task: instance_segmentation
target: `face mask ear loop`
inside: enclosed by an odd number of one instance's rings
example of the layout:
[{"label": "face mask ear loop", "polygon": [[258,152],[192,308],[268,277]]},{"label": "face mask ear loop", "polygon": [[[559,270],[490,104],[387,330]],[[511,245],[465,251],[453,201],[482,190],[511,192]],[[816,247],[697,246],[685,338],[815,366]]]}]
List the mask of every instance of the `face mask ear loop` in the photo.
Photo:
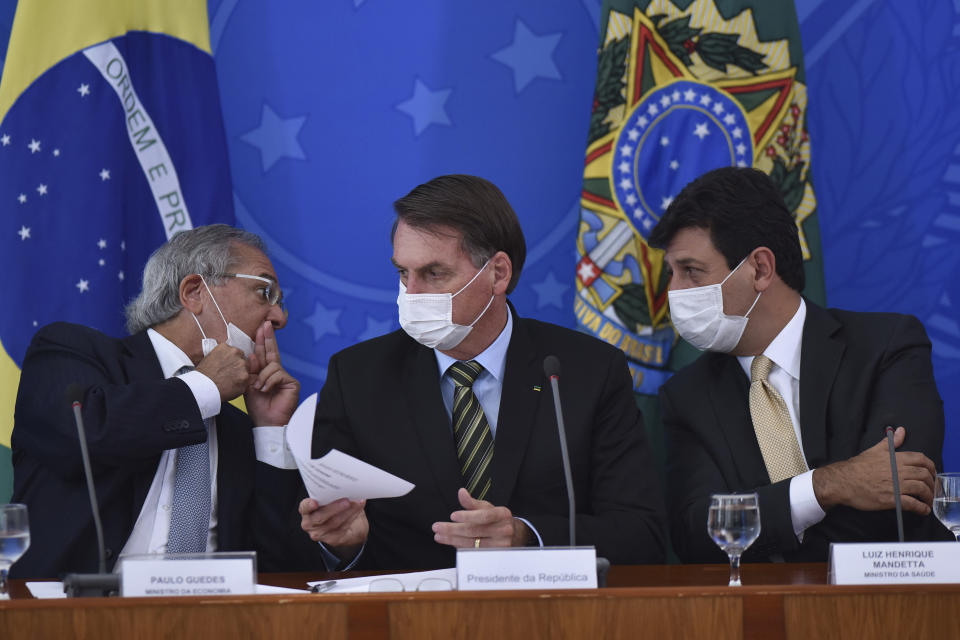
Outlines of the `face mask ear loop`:
[{"label": "face mask ear loop", "polygon": [[220,316],[226,327],[228,327],[228,324],[223,315],[215,298],[209,288],[202,275],[200,275],[202,281],[217,309]]},{"label": "face mask ear loop", "polygon": [[483,316],[489,308],[494,300],[494,296],[491,297],[484,309],[481,312],[471,324],[467,326],[472,328]]},{"label": "face mask ear loop", "polygon": [[749,253],[747,257],[746,255],[738,264],[719,284],[722,286],[740,267],[746,261],[749,256]]},{"label": "face mask ear loop", "polygon": [[489,258],[468,283],[467,283],[459,290],[450,297],[454,297],[471,285],[484,270],[489,263],[492,258],[493,257]]},{"label": "face mask ear loop", "polygon": [[762,292],[758,292],[758,293],[752,305],[751,306],[744,315],[744,317],[748,317],[757,303]]},{"label": "face mask ear loop", "polygon": [[203,339],[206,340],[207,338],[195,314],[191,313],[191,314],[195,321],[201,333]]}]

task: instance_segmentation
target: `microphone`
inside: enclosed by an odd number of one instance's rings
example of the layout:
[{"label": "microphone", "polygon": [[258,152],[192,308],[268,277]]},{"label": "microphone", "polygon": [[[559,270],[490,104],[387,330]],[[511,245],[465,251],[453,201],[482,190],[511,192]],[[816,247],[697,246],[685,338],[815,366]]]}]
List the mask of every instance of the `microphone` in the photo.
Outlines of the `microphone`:
[{"label": "microphone", "polygon": [[885,432],[889,450],[895,505],[899,542],[904,543],[903,517],[902,513],[901,494],[898,473],[894,440],[894,427],[890,426],[885,426]]},{"label": "microphone", "polygon": [[549,379],[552,390],[555,411],[557,420],[565,482],[568,497],[569,515],[569,543],[571,547],[575,545],[575,502],[574,489],[568,451],[559,391],[560,361],[555,355],[547,355],[543,362],[544,372]]},{"label": "microphone", "polygon": [[83,466],[98,544],[98,574],[67,574],[64,579],[64,590],[69,597],[97,597],[106,596],[119,591],[119,575],[106,573],[104,536],[101,522],[82,415],[82,403],[86,388],[74,383],[67,386],[66,397],[71,404],[77,428]]}]

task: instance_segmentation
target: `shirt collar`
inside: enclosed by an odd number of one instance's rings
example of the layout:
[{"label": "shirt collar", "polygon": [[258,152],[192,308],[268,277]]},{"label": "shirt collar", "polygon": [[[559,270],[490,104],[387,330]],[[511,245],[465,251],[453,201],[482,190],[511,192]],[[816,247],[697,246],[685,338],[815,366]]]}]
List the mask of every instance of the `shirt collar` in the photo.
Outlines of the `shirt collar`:
[{"label": "shirt collar", "polygon": [[[785,371],[795,380],[799,380],[800,372],[802,337],[806,311],[805,302],[801,296],[799,307],[794,315],[763,352],[776,365]],[[739,356],[738,360],[749,379],[753,356]]]},{"label": "shirt collar", "polygon": [[172,378],[182,367],[187,366],[193,367],[194,365],[188,356],[174,343],[150,327],[147,333],[160,364],[164,378]]},{"label": "shirt collar", "polygon": [[[512,333],[512,313],[508,309],[506,325],[494,342],[473,359],[495,378],[498,382],[502,382],[505,366],[506,355]],[[453,358],[434,349],[438,365],[440,377],[442,378],[449,367],[457,361]]]}]

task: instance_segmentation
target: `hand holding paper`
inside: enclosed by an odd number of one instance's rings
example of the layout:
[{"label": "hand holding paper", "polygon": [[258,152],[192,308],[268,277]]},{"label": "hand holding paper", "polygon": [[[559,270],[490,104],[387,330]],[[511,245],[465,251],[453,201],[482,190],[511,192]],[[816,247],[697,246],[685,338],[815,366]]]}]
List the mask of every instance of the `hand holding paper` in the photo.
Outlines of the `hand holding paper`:
[{"label": "hand holding paper", "polygon": [[332,550],[342,557],[352,554],[365,542],[369,528],[363,508],[367,499],[385,498],[401,496],[413,489],[414,485],[353,457],[334,449],[320,459],[311,459],[311,449],[317,394],[312,394],[293,413],[286,430],[287,443],[295,459],[309,497],[301,502],[299,509],[302,519],[301,526],[313,540],[337,548]]}]

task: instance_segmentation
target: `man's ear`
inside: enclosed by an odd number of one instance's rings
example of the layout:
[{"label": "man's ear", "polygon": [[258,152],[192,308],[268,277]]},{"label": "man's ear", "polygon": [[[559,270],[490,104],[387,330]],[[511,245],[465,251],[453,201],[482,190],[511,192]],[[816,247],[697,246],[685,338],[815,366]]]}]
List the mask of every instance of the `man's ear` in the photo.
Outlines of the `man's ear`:
[{"label": "man's ear", "polygon": [[754,285],[756,291],[761,292],[766,290],[777,276],[776,271],[776,260],[775,256],[771,250],[764,246],[754,249],[750,256],[749,261],[755,268]]},{"label": "man's ear", "polygon": [[490,260],[494,276],[494,295],[504,295],[508,289],[512,276],[512,262],[507,254],[502,251],[498,251]]},{"label": "man's ear", "polygon": [[190,274],[181,281],[179,288],[179,296],[181,305],[186,309],[195,315],[200,314],[203,308],[202,294],[205,288],[202,278],[199,274]]}]

